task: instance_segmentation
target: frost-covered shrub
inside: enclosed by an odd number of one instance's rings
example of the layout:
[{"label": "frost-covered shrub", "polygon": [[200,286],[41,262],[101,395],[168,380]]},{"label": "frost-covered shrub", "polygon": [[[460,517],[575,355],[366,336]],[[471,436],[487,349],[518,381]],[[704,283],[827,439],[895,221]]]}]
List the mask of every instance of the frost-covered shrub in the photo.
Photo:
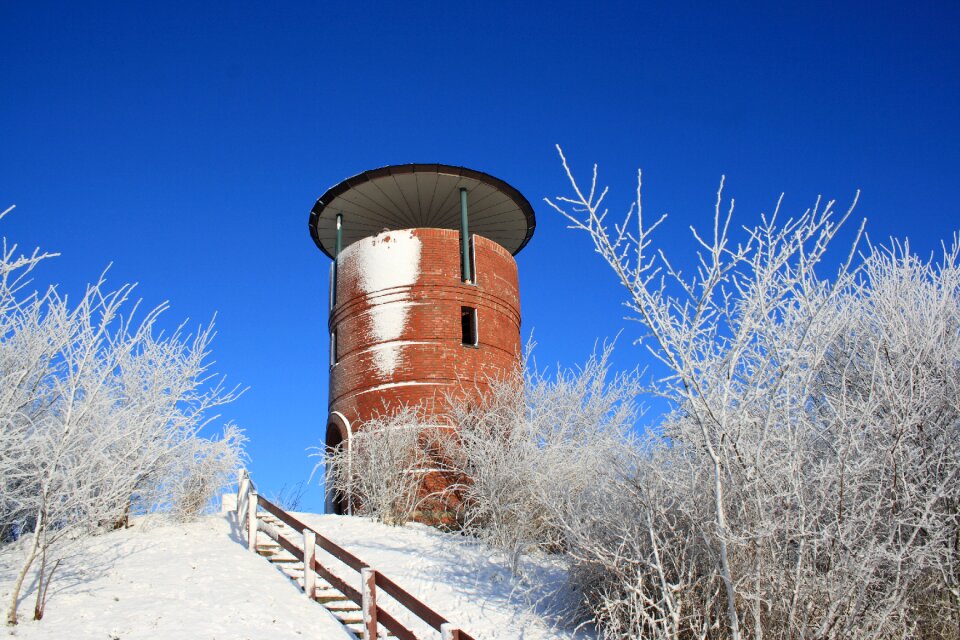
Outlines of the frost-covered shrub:
[{"label": "frost-covered shrub", "polygon": [[246,439],[241,430],[236,425],[227,425],[219,438],[192,438],[176,451],[177,461],[173,466],[174,473],[168,478],[171,516],[178,521],[187,521],[200,515],[220,494],[223,487],[231,483],[243,461],[243,445]]},{"label": "frost-covered shrub", "polygon": [[622,473],[628,461],[630,436],[639,412],[635,400],[639,388],[636,373],[609,376],[609,360],[613,345],[609,345],[576,370],[559,370],[553,379],[533,368],[491,383],[489,391],[480,402],[450,401],[449,423],[455,426],[443,448],[448,465],[463,482],[456,489],[462,502],[460,519],[464,530],[505,552],[516,570],[521,555],[537,550],[557,553],[566,548],[565,535],[558,517],[594,491],[594,486]]},{"label": "frost-covered shrub", "polygon": [[[575,370],[562,370],[552,379],[534,369],[487,382],[482,391],[465,388],[445,399],[446,412],[440,416],[430,415],[420,407],[405,406],[368,421],[337,450],[326,452],[330,489],[348,498],[356,514],[375,517],[389,524],[401,524],[418,515],[425,505],[440,504],[455,509],[457,526],[505,552],[516,569],[521,554],[536,550],[561,551],[565,546],[557,515],[587,492],[606,475],[621,475],[629,462],[630,442],[638,410],[635,400],[639,387],[636,373],[609,375],[610,345]],[[423,481],[428,473],[438,477],[432,494]]]},{"label": "frost-covered shrub", "polygon": [[235,469],[242,454],[243,437],[236,427],[228,427],[220,440],[207,440],[200,431],[215,418],[210,411],[236,397],[237,393],[211,381],[206,360],[213,335],[212,325],[191,336],[179,330],[164,335],[155,327],[164,305],[137,318],[137,304],[130,301],[132,286],[109,290],[102,278],[76,301],[69,301],[53,288],[37,293],[26,292],[27,275],[46,255],[20,256],[5,243],[0,262],[0,449],[0,529],[6,541],[15,540],[24,547],[24,561],[12,591],[6,620],[15,625],[20,591],[31,570],[35,570],[36,600],[34,618],[42,617],[49,584],[68,545],[81,537],[123,523],[130,513],[166,509],[180,516],[198,512]]},{"label": "frost-covered shrub", "polygon": [[426,443],[431,426],[422,407],[404,405],[392,413],[387,411],[369,420],[343,444],[350,444],[327,452],[324,461],[330,471],[326,476],[330,485],[327,490],[336,492],[345,497],[355,514],[373,517],[389,525],[401,525],[411,519],[424,498],[421,488],[423,474],[433,467]]},{"label": "frost-covered shrub", "polygon": [[675,408],[634,453],[633,475],[598,485],[587,509],[568,511],[564,526],[575,579],[584,595],[585,610],[608,638],[960,638],[960,327],[960,250],[956,240],[938,263],[920,259],[902,245],[853,254],[828,278],[819,277],[829,244],[850,212],[838,219],[821,203],[797,218],[778,223],[776,212],[734,244],[728,235],[730,214],[722,214],[719,193],[712,237],[693,236],[701,251],[698,269],[690,276],[679,273],[663,256],[649,251],[654,225],[643,219],[638,199],[626,221],[609,229],[595,177],[588,192],[580,189],[568,171],[574,195],[551,202],[577,228],[586,232],[628,292],[628,303],[650,334],[644,339],[668,372],[651,390],[672,401]]}]

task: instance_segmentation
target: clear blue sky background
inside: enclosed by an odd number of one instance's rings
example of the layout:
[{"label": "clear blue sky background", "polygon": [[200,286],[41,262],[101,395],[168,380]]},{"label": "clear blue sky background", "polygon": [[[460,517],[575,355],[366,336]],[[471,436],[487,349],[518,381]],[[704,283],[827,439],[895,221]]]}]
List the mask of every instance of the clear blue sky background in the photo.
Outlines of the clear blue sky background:
[{"label": "clear blue sky background", "polygon": [[[437,162],[468,166],[500,177],[523,191],[538,211],[537,233],[519,257],[525,337],[534,330],[540,363],[575,364],[590,352],[596,339],[621,332],[616,365],[622,369],[646,363],[645,351],[630,344],[640,328],[623,320],[622,294],[584,238],[569,232],[541,200],[566,191],[554,144],[559,142],[585,178],[596,160],[615,210],[626,208],[633,194],[635,169],[644,167],[646,211],[671,213],[661,243],[673,255],[690,255],[688,225],[708,225],[721,173],[738,205],[738,221],[749,225],[785,191],[787,211],[800,212],[821,193],[846,205],[857,188],[864,190],[857,216],[868,218],[871,238],[909,237],[915,248],[928,253],[959,227],[955,203],[960,172],[960,56],[957,3],[696,3],[501,3],[270,3],[256,2],[68,3],[0,1],[0,206],[19,205],[0,229],[11,240],[63,254],[42,269],[37,283],[59,282],[65,291],[77,291],[112,261],[111,283],[139,282],[139,293],[150,306],[170,299],[167,322],[217,320],[216,369],[252,389],[224,413],[247,429],[253,474],[267,494],[307,478],[313,463],[304,449],[322,442],[327,400],[326,259],[307,235],[308,211],[320,193],[347,176],[388,163]],[[318,509],[322,498],[315,485],[304,504]]]}]

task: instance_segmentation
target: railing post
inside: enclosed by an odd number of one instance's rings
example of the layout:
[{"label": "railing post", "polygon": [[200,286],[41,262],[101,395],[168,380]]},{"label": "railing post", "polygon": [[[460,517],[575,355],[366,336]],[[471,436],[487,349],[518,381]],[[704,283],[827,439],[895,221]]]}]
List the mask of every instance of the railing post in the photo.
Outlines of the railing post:
[{"label": "railing post", "polygon": [[368,568],[363,568],[361,571],[361,582],[362,610],[364,629],[363,636],[363,640],[377,640],[377,610],[376,599],[375,570]]},{"label": "railing post", "polygon": [[440,633],[441,631],[441,640],[460,640],[460,629],[454,627],[452,623],[445,623],[441,625]]},{"label": "railing post", "polygon": [[256,552],[257,524],[257,518],[258,496],[256,490],[251,490],[248,494],[247,520],[248,530],[248,547],[250,551]]},{"label": "railing post", "polygon": [[238,478],[238,488],[236,509],[237,523],[239,527],[245,520],[247,515],[248,497],[250,486],[249,474],[246,469],[241,469]]},{"label": "railing post", "polygon": [[311,599],[315,598],[316,582],[316,575],[313,568],[316,554],[316,535],[314,531],[308,528],[303,529],[304,543],[304,593]]}]

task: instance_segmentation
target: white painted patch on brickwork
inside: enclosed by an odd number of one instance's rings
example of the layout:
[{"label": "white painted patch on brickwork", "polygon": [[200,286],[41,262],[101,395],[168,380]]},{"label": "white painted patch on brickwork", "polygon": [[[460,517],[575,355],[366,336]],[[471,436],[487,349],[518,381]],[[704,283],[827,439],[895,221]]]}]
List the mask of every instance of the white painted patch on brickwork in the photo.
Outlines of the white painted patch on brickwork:
[{"label": "white painted patch on brickwork", "polygon": [[[397,343],[387,343],[379,344],[372,352],[372,360],[379,373],[384,376],[391,376],[396,369],[400,361],[400,356],[401,346]],[[386,324],[387,321],[383,319],[382,314],[375,313],[374,327],[378,322]],[[388,340],[399,336],[399,331],[396,336],[387,337]],[[404,315],[401,320],[405,322],[405,310]]]},{"label": "white painted patch on brickwork", "polygon": [[364,293],[378,292],[395,287],[412,285],[417,281],[420,271],[421,241],[411,230],[385,232],[372,238],[366,239],[355,243],[344,252],[351,251],[352,259],[356,262],[359,286]]},{"label": "white painted patch on brickwork", "polygon": [[[355,262],[359,288],[366,295],[398,287],[415,285],[420,273],[421,240],[415,236],[412,230],[386,232],[374,237],[355,243],[350,247],[351,259]],[[398,339],[403,333],[412,304],[407,302],[390,302],[373,305],[370,309],[371,341],[375,343],[388,343]],[[372,355],[374,365],[382,376],[388,377],[392,375],[400,361],[400,345],[383,344],[374,351]]]}]

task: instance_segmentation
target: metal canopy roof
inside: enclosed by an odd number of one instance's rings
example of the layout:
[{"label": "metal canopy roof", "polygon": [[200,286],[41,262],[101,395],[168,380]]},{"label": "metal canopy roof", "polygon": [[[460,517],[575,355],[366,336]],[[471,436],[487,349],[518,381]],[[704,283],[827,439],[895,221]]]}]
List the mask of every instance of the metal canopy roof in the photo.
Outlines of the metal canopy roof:
[{"label": "metal canopy roof", "polygon": [[485,173],[461,167],[438,164],[408,164],[389,166],[368,171],[347,179],[329,189],[315,204],[310,214],[309,225],[311,236],[319,248],[330,257],[334,257],[336,233],[336,214],[342,214],[342,249],[363,238],[389,230],[423,227],[453,229],[460,229],[460,188],[468,189],[469,230],[496,242],[515,255],[523,248],[532,236],[535,228],[535,216],[531,205],[521,193],[503,181]]}]

